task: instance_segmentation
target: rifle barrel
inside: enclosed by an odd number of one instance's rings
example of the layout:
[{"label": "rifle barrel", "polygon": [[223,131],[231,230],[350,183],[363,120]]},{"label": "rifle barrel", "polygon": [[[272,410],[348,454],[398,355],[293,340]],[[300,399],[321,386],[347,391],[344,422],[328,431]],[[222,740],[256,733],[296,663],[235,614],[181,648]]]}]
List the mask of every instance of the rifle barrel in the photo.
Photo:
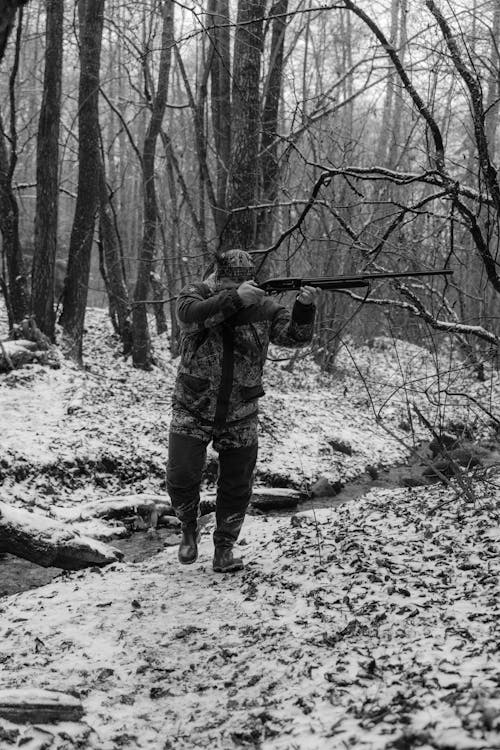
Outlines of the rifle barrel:
[{"label": "rifle barrel", "polygon": [[453,271],[450,269],[441,269],[437,270],[409,272],[382,272],[368,273],[356,275],[343,275],[332,277],[285,277],[269,279],[261,284],[261,287],[265,289],[286,291],[289,290],[296,290],[303,286],[310,286],[335,290],[368,286],[369,282],[373,280],[420,277],[427,276],[444,275],[442,276],[452,275]]},{"label": "rifle barrel", "polygon": [[453,275],[452,269],[442,269],[440,270],[409,272],[379,272],[354,275],[342,275],[334,277],[308,277],[302,279],[303,284],[314,285],[314,282],[333,282],[368,281],[377,279],[400,278],[405,278],[440,275]]}]

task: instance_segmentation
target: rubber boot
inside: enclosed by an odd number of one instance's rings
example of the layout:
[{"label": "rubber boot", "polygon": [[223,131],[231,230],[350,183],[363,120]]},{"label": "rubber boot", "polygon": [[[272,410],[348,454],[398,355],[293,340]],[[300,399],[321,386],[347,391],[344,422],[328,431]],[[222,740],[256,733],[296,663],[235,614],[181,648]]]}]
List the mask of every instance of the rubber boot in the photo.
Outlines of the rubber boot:
[{"label": "rubber boot", "polygon": [[178,559],[181,564],[192,564],[198,559],[198,533],[196,525],[188,525],[182,527],[182,535],[178,550]]},{"label": "rubber boot", "polygon": [[226,547],[216,546],[215,549],[213,563],[213,568],[214,572],[226,573],[227,572],[234,572],[243,569],[244,565],[242,558],[234,558],[232,548]]}]

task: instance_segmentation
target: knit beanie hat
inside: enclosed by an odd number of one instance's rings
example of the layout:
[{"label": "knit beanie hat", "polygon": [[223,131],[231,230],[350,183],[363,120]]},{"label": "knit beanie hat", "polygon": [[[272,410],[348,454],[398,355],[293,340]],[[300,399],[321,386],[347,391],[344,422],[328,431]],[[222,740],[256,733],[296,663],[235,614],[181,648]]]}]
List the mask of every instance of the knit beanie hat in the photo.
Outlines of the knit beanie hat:
[{"label": "knit beanie hat", "polygon": [[218,282],[222,278],[226,278],[241,282],[249,280],[253,278],[255,271],[254,264],[251,255],[247,252],[241,249],[232,249],[217,256],[216,261],[216,278]]}]

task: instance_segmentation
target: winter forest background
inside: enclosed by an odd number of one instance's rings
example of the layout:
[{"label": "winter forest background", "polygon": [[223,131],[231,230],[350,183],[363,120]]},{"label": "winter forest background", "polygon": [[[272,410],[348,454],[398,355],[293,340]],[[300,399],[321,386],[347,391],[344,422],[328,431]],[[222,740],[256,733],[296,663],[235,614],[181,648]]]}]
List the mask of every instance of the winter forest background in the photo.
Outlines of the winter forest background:
[{"label": "winter forest background", "polygon": [[150,368],[152,356],[146,301],[152,302],[160,330],[168,328],[172,351],[177,347],[173,301],[182,285],[204,272],[216,250],[237,245],[258,252],[259,276],[356,273],[365,270],[421,270],[448,267],[455,271],[451,282],[442,278],[375,288],[361,310],[363,296],[323,294],[317,326],[317,358],[325,368],[332,365],[344,327],[359,342],[383,333],[433,345],[436,331],[454,332],[453,343],[481,375],[482,361],[498,355],[500,274],[498,264],[500,189],[496,170],[500,84],[500,6],[494,0],[466,2],[388,0],[355,3],[347,0],[319,7],[314,1],[210,0],[206,3],[146,2],[36,0],[22,4],[1,2],[3,58],[0,71],[0,225],[2,244],[0,283],[12,327],[32,315],[37,327],[53,341],[58,320],[73,358],[81,359],[86,305],[109,306],[113,323],[136,367]]}]

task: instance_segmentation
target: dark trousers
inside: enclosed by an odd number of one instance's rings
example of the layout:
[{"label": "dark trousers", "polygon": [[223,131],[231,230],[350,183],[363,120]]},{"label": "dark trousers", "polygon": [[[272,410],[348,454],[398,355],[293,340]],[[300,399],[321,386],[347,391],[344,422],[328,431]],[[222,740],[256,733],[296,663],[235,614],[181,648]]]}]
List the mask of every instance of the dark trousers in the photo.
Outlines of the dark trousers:
[{"label": "dark trousers", "polygon": [[[253,475],[257,457],[258,445],[224,449],[219,450],[219,469],[217,485],[216,516],[216,529],[214,533],[214,545],[222,547],[232,547],[238,537],[251,496]],[[169,454],[167,470],[167,488],[176,514],[184,528],[195,527],[197,522],[200,498],[200,484],[206,460],[206,453],[208,442],[186,435],[170,432],[169,437]]]}]

